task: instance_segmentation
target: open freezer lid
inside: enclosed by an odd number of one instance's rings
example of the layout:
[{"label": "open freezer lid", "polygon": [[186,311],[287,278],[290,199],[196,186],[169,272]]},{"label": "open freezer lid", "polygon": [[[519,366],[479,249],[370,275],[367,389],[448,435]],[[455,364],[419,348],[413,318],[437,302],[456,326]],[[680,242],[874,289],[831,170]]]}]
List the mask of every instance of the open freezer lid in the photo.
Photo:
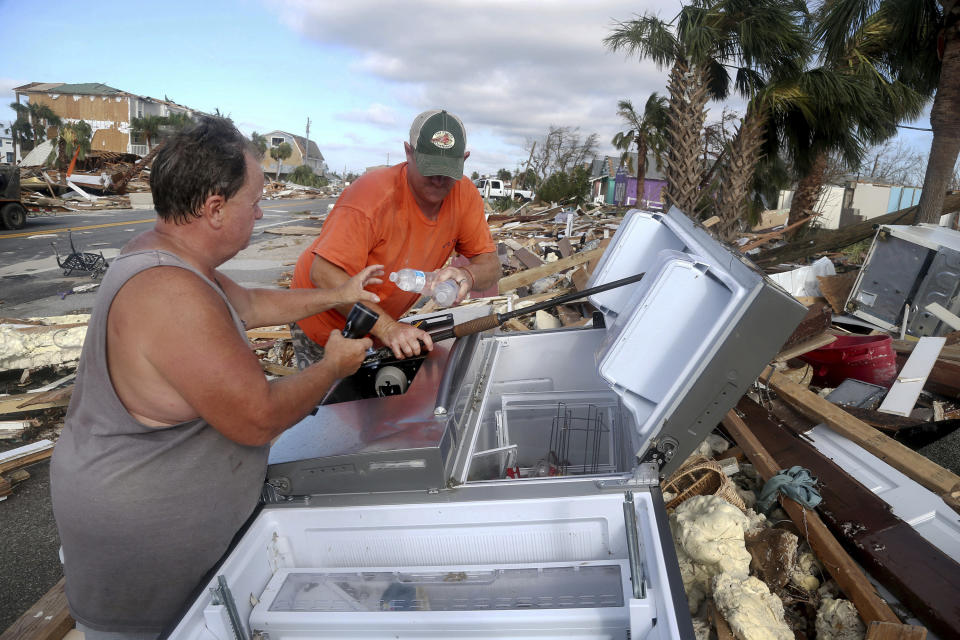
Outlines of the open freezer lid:
[{"label": "open freezer lid", "polygon": [[776,353],[806,313],[806,308],[741,256],[721,244],[674,206],[667,213],[636,210],[628,211],[587,285],[595,286],[640,273],[647,273],[639,283],[605,292],[589,298],[607,319],[607,334],[596,353],[598,371],[634,415],[639,445],[638,456],[659,461],[666,472],[672,470],[693,451],[733,405]]}]

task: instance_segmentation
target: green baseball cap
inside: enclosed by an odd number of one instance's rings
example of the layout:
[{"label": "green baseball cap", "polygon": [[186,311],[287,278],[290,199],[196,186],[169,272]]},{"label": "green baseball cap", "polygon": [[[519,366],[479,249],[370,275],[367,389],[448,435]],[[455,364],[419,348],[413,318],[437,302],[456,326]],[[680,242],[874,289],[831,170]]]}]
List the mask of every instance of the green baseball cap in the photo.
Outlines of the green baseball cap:
[{"label": "green baseball cap", "polygon": [[466,147],[466,136],[462,121],[455,115],[443,110],[434,109],[426,111],[418,115],[413,122],[410,132],[410,144],[414,151],[417,168],[422,175],[427,176],[443,175],[459,181],[463,176],[464,158]]}]

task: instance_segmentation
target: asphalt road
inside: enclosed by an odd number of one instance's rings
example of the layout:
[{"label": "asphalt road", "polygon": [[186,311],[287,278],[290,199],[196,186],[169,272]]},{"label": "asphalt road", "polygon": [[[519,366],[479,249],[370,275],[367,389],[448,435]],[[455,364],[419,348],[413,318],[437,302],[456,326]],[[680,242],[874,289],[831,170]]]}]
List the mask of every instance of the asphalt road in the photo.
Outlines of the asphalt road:
[{"label": "asphalt road", "polygon": [[[89,311],[96,293],[61,295],[77,285],[96,282],[87,275],[63,276],[49,242],[56,242],[62,254],[69,246],[68,229],[72,230],[76,249],[83,251],[102,252],[109,262],[130,238],[152,226],[155,213],[149,210],[112,210],[31,218],[24,229],[17,231],[0,231],[0,317],[30,317],[65,314],[74,311]],[[0,632],[7,628],[63,576],[58,556],[59,542],[49,500],[49,462],[41,462],[26,468],[32,477],[15,487],[13,493],[0,503]],[[309,220],[305,214],[325,212],[332,199],[263,201],[264,217],[255,225],[250,247],[220,268],[244,285],[271,286],[282,272],[289,269],[305,239],[294,240],[263,232],[268,228],[285,225],[318,226],[318,222]],[[6,443],[0,440],[0,452],[25,444],[21,442]],[[1,382],[8,382],[11,375],[19,379],[19,371],[0,374]]]},{"label": "asphalt road", "polygon": [[[56,250],[63,259],[70,251],[70,236],[77,251],[102,255],[109,262],[134,235],[150,228],[156,219],[154,210],[107,210],[95,212],[73,213],[29,218],[26,227],[18,231],[0,230],[0,317],[24,317],[40,315],[55,315],[90,309],[90,295],[70,296],[73,287],[92,282],[89,274],[79,272],[66,276],[57,263]],[[312,224],[304,219],[308,214],[325,212],[334,199],[262,201],[264,216],[255,226],[251,246],[272,237],[263,230],[273,227],[290,224]],[[263,277],[244,273],[241,279],[251,283],[272,281],[267,274]],[[251,271],[255,265],[237,265],[237,271]]]}]

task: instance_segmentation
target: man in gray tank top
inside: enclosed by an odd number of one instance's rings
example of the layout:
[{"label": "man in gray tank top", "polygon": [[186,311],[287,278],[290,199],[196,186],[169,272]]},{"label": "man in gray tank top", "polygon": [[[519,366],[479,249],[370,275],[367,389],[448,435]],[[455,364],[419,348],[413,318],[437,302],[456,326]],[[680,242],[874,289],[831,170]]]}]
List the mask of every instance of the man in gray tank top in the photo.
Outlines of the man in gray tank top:
[{"label": "man in gray tank top", "polygon": [[346,303],[379,300],[363,287],[381,282],[379,264],[366,269],[336,289],[245,289],[216,269],[248,245],[255,220],[259,219],[263,174],[250,143],[227,120],[207,118],[169,139],[152,164],[151,187],[158,217],[154,228],[134,238],[111,265],[100,287],[80,361],[75,389],[50,467],[53,507],[63,547],[67,597],[71,614],[90,639],[153,638],[174,620],[205,573],[211,569],[256,506],[265,474],[268,443],[314,408],[336,380],[357,370],[371,341],[347,339],[333,331],[323,361],[284,379],[267,381],[245,335],[244,328],[286,324]]}]

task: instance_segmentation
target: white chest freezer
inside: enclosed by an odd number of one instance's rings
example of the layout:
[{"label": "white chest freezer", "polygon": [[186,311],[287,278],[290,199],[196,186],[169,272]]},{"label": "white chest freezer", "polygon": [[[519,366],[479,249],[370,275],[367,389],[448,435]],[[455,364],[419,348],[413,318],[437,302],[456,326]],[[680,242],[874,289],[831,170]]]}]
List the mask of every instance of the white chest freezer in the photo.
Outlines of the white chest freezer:
[{"label": "white chest freezer", "polygon": [[262,507],[169,636],[178,640],[324,638],[585,638],[666,640],[692,637],[692,627],[659,486],[660,478],[678,466],[732,407],[806,313],[804,307],[674,208],[668,213],[629,211],[590,281],[591,286],[643,272],[640,283],[603,293],[590,300],[602,313],[593,327],[503,334],[490,332],[440,344],[420,362],[403,364],[410,387],[402,395],[377,395],[390,387],[379,374],[363,371],[339,384],[313,414],[286,432],[272,447]]}]

